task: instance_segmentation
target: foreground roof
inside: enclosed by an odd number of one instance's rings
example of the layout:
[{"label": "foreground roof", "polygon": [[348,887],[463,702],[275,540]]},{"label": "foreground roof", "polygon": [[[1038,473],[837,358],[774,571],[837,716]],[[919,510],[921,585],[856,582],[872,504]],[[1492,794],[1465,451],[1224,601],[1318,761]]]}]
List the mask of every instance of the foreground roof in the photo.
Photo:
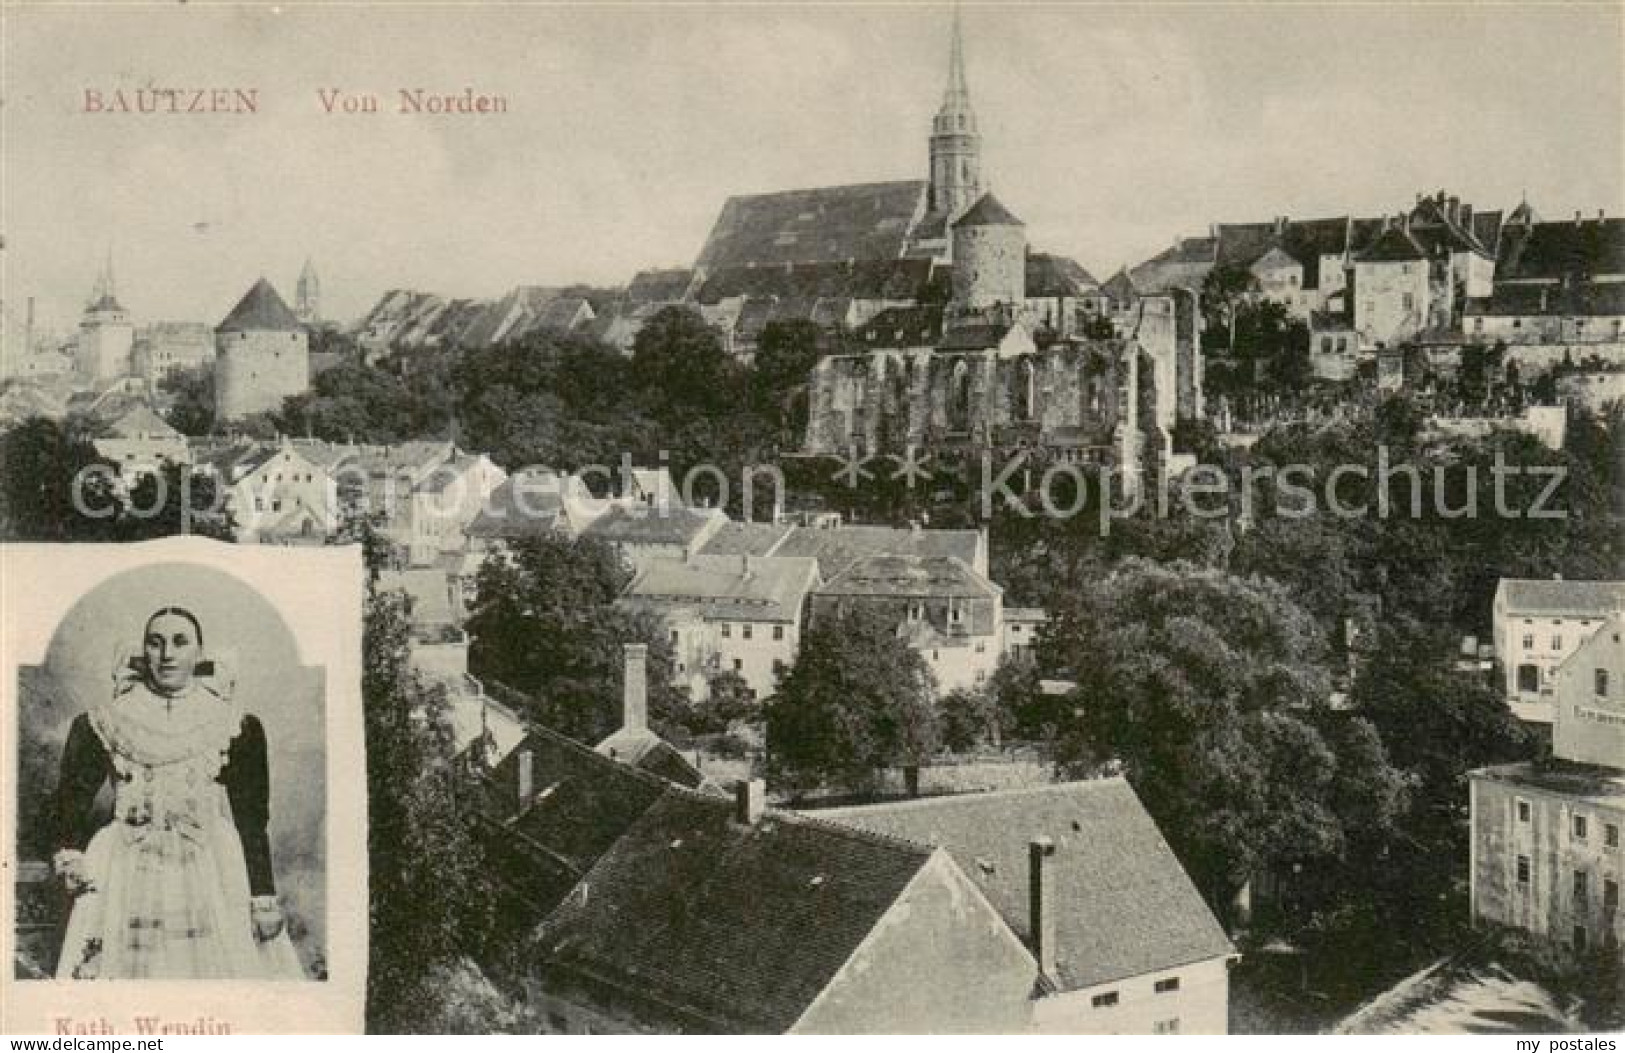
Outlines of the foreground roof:
[{"label": "foreground roof", "polygon": [[873,555],[911,555],[954,556],[978,571],[984,566],[980,531],[963,529],[932,529],[843,524],[829,527],[796,526],[773,552],[774,557],[809,556],[818,560],[821,575],[827,582],[858,559]]},{"label": "foreground roof", "polygon": [[965,561],[952,556],[896,555],[869,555],[855,560],[818,591],[823,595],[846,596],[946,597],[970,599],[990,599],[998,597],[1002,590],[970,567]]},{"label": "foreground roof", "polygon": [[735,822],[733,802],[670,786],[627,830],[586,876],[580,893],[567,897],[538,929],[536,944],[546,970],[561,970],[635,1000],[646,1001],[688,1028],[713,1032],[777,1033],[792,1029],[932,857],[931,849],[840,825],[771,810],[751,826]]},{"label": "foreground roof", "polygon": [[623,593],[625,600],[692,605],[710,617],[789,622],[797,619],[804,597],[816,578],[816,561],[810,558],[795,558],[699,555],[687,560],[652,560],[642,568]]},{"label": "foreground roof", "polygon": [[1065,991],[1162,971],[1235,953],[1233,946],[1128,783],[1119,777],[1025,789],[827,810],[819,815],[878,833],[945,848],[993,904],[1010,928],[1031,945],[1029,891],[1029,844],[1035,837],[1048,837],[1055,843],[1056,976],[1049,978]]}]

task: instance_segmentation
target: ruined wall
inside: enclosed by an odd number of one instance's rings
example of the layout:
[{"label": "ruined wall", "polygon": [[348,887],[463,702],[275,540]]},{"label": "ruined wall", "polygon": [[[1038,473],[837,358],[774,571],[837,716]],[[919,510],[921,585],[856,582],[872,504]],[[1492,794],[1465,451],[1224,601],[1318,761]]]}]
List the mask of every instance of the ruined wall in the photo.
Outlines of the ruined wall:
[{"label": "ruined wall", "polygon": [[[856,446],[865,450],[896,450],[909,443],[921,447],[966,446],[978,447],[1111,446],[1121,425],[1134,429],[1139,413],[1138,371],[1133,346],[1118,340],[1062,345],[1002,359],[993,352],[939,353],[927,348],[878,351],[823,359],[811,377],[810,412],[804,448],[809,453],[834,454]],[[1171,338],[1166,354],[1168,383],[1174,384],[1176,352]]]}]

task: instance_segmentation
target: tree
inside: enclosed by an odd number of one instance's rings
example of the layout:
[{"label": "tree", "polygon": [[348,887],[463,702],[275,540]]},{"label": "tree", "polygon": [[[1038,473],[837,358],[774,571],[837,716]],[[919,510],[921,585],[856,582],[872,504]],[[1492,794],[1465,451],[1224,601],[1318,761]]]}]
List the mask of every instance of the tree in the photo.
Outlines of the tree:
[{"label": "tree", "polygon": [[621,682],[624,643],[641,642],[648,645],[649,706],[652,726],[663,734],[674,729],[689,706],[688,698],[671,685],[672,656],[666,632],[659,619],[626,611],[614,602],[632,576],[613,547],[594,539],[550,535],[517,542],[509,554],[489,560],[479,572],[475,607],[466,627],[471,636],[470,665],[476,675],[493,679],[532,698],[530,719],[580,741],[597,742],[620,726],[621,708],[618,694],[605,688]]},{"label": "tree", "polygon": [[694,414],[713,416],[738,407],[739,372],[727,354],[716,331],[693,309],[675,306],[662,309],[647,321],[633,342],[632,376],[652,414],[665,422],[676,422]]},{"label": "tree", "polygon": [[0,531],[7,540],[45,542],[113,540],[115,520],[121,507],[114,467],[99,457],[84,423],[71,419],[61,424],[42,417],[32,417],[0,436]]},{"label": "tree", "polygon": [[409,605],[404,594],[379,592],[369,584],[364,617],[362,690],[367,762],[370,925],[367,979],[367,1031],[377,1033],[438,1030],[438,986],[445,971],[480,944],[489,923],[489,892],[481,848],[474,834],[478,795],[468,767],[453,760],[454,745],[443,688],[427,686],[411,669],[409,657]]},{"label": "tree", "polygon": [[796,662],[783,679],[777,697],[766,707],[770,773],[793,786],[837,785],[857,792],[873,791],[883,770],[893,766],[924,763],[936,749],[939,736],[938,718],[932,704],[934,678],[920,655],[898,638],[884,618],[866,608],[820,617],[804,634]]},{"label": "tree", "polygon": [[822,329],[810,320],[770,321],[762,330],[753,362],[751,378],[759,404],[789,436],[798,435],[805,426],[806,396],[810,376],[819,359],[825,338]]},{"label": "tree", "polygon": [[1238,264],[1219,264],[1210,270],[1204,280],[1201,292],[1201,301],[1207,332],[1216,333],[1223,331],[1229,335],[1225,346],[1231,353],[1235,352],[1237,344],[1236,330],[1238,309],[1257,295],[1259,286],[1256,278],[1249,269]]},{"label": "tree", "polygon": [[188,436],[201,436],[209,434],[213,430],[215,422],[215,377],[212,363],[196,367],[172,370],[159,379],[159,389],[172,400],[164,416],[170,425]]},{"label": "tree", "polygon": [[1054,708],[1056,761],[1078,773],[1117,761],[1197,882],[1222,904],[1257,873],[1345,861],[1354,826],[1381,835],[1381,814],[1347,813],[1348,802],[1396,794],[1400,788],[1385,760],[1367,751],[1338,754],[1323,640],[1315,622],[1274,583],[1178,564],[1162,566],[1131,560],[1053,615],[1040,646],[1040,667],[1072,678],[1078,686],[1063,706]]}]

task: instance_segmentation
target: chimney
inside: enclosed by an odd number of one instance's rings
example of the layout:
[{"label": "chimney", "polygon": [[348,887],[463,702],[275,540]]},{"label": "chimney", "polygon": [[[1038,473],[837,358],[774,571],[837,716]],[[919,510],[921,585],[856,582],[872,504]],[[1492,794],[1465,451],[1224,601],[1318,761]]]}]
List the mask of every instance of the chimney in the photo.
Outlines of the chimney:
[{"label": "chimney", "polygon": [[639,643],[623,644],[623,731],[644,731],[647,726],[647,692],[646,671],[647,645]]},{"label": "chimney", "polygon": [[760,779],[744,779],[735,784],[735,820],[742,825],[755,825],[763,816],[765,809],[765,781]]},{"label": "chimney", "polygon": [[1582,213],[1580,210],[1576,210],[1574,217],[1574,221],[1577,227],[1581,224],[1582,218]]},{"label": "chimney", "polygon": [[523,749],[518,752],[517,760],[518,770],[518,805],[521,810],[528,805],[534,794],[534,755],[530,749]]},{"label": "chimney", "polygon": [[745,580],[749,580],[753,575],[754,570],[751,557],[747,552],[741,555],[741,568],[742,576]]},{"label": "chimney", "polygon": [[1031,839],[1029,846],[1029,885],[1030,931],[1033,950],[1041,975],[1053,978],[1055,974],[1056,909],[1052,858],[1056,851],[1054,842],[1048,836]]},{"label": "chimney", "polygon": [[1446,218],[1449,222],[1459,224],[1460,208],[1460,199],[1452,194],[1447,200]]}]

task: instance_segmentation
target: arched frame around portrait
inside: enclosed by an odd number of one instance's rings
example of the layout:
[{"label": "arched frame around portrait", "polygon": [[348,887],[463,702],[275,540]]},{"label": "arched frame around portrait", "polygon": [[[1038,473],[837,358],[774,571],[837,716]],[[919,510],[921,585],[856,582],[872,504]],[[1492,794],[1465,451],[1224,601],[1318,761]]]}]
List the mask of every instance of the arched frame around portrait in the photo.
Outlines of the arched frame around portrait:
[{"label": "arched frame around portrait", "polygon": [[203,630],[205,658],[216,661],[216,677],[234,680],[233,696],[265,729],[271,773],[270,831],[274,872],[307,973],[322,983],[169,982],[9,983],[7,1017],[24,1023],[35,1008],[50,1022],[63,1015],[92,1024],[106,1020],[119,1032],[136,1027],[136,1016],[221,1023],[240,1033],[294,1030],[359,1031],[366,962],[365,767],[359,692],[362,575],[358,550],[232,546],[197,538],[179,538],[133,546],[7,546],[0,550],[5,738],[16,751],[2,767],[6,858],[20,878],[0,892],[9,980],[46,972],[28,956],[49,945],[49,905],[29,897],[30,882],[49,858],[56,760],[72,718],[111,697],[115,666],[138,648],[147,618],[160,607],[181,607],[195,614]]}]

